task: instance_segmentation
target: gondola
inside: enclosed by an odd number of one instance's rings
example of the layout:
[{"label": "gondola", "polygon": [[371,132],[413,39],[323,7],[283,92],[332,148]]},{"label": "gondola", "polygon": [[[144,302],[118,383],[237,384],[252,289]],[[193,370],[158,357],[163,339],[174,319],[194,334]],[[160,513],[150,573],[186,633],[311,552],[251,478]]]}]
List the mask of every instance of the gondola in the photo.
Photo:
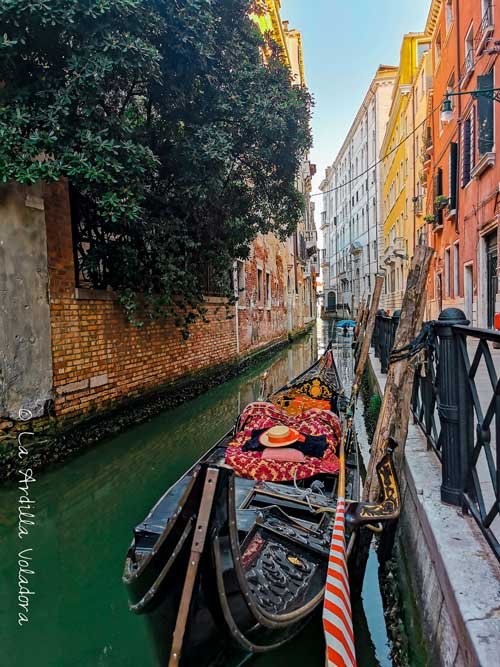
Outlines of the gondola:
[{"label": "gondola", "polygon": [[[364,526],[395,520],[399,511],[399,494],[390,446],[377,469],[381,490],[378,504],[360,503],[360,464],[352,416],[354,405],[345,395],[339,379],[331,345],[322,357],[306,371],[266,399],[246,406],[232,430],[203,455],[160,499],[143,522],[135,528],[133,541],[127,553],[123,580],[128,590],[131,611],[146,618],[160,665],[241,665],[248,655],[272,651],[298,634],[322,604],[336,502],[338,463],[336,456],[341,437],[346,454],[347,499],[349,503],[346,518],[347,555],[353,563],[358,531]],[[279,461],[266,459],[261,451],[253,451],[246,446],[263,430],[276,423],[298,429],[306,443],[308,437],[323,437],[327,447],[322,456],[306,456],[300,461]]]}]

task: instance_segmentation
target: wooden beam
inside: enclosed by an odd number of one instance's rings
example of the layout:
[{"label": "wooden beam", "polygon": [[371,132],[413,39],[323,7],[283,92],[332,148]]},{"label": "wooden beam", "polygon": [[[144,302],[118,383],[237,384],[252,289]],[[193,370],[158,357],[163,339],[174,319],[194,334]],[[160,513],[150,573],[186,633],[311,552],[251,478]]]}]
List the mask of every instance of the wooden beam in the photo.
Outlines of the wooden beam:
[{"label": "wooden beam", "polygon": [[357,368],[358,364],[363,341],[365,336],[368,317],[370,310],[370,295],[367,296],[366,303],[363,299],[363,309],[359,321],[357,338],[355,348],[355,368]]},{"label": "wooden beam", "polygon": [[374,290],[367,318],[366,328],[364,333],[356,369],[354,387],[355,394],[359,389],[368,356],[374,329],[376,316],[379,306],[380,298],[384,281],[383,275],[376,275]]},{"label": "wooden beam", "polygon": [[[405,359],[390,364],[380,413],[371,448],[371,453],[364,490],[364,500],[376,501],[379,491],[376,467],[383,455],[385,443],[390,436],[399,445],[395,452],[394,458],[397,472],[400,472],[407,434],[414,374],[414,367],[410,360]],[[426,246],[417,246],[408,278],[401,313],[401,317],[395,338],[394,349],[401,349],[415,339],[421,329],[426,302],[427,282],[431,259],[435,250]]]},{"label": "wooden beam", "polygon": [[170,656],[168,664],[169,667],[177,667],[180,662],[184,637],[196,579],[202,554],[204,550],[215,494],[219,472],[216,468],[207,468],[202,497],[200,505],[189,559],[173,637]]}]

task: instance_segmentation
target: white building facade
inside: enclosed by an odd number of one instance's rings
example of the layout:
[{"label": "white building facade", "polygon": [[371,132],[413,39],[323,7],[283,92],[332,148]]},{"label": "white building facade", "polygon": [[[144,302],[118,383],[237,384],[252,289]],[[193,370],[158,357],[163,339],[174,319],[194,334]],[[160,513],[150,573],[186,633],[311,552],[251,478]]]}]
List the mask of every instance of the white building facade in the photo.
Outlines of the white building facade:
[{"label": "white building facade", "polygon": [[382,228],[381,174],[378,159],[384,136],[390,108],[393,87],[398,69],[390,66],[380,66],[371,84],[362,104],[334,162],[326,171],[320,189],[323,193],[323,209],[320,226],[323,236],[324,251],[321,260],[324,288],[324,312],[345,317],[357,315],[361,299],[371,294],[380,263]]}]

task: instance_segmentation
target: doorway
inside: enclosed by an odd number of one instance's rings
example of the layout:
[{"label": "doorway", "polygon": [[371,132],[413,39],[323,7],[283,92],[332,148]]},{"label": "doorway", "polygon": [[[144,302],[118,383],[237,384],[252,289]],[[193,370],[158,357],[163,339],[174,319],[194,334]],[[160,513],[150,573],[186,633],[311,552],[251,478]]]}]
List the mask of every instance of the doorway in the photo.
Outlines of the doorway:
[{"label": "doorway", "polygon": [[496,304],[496,297],[498,289],[498,256],[497,233],[496,231],[485,238],[486,247],[487,301],[487,327],[493,329]]},{"label": "doorway", "polygon": [[469,264],[464,266],[464,305],[465,315],[472,325],[473,323],[473,265]]}]

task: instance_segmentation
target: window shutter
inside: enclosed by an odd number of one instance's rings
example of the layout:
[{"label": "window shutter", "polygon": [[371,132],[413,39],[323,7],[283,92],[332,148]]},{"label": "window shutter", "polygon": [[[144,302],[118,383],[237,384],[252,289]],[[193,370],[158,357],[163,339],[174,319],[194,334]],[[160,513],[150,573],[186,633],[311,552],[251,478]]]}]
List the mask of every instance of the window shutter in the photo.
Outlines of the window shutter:
[{"label": "window shutter", "polygon": [[[443,173],[441,168],[438,168],[436,173],[434,177],[434,199],[443,194]],[[443,223],[443,211],[441,207],[434,203],[433,212],[436,219],[437,224],[442,225]]]},{"label": "window shutter", "polygon": [[[475,148],[476,126],[476,109],[474,105],[471,109],[470,120],[470,151],[469,149],[470,157],[470,171],[474,168],[475,164],[475,154],[476,156]],[[469,181],[470,179],[470,172],[469,174]]]},{"label": "window shutter", "polygon": [[462,128],[461,147],[462,187],[465,187],[470,180],[471,162],[471,119],[469,116],[463,123]]},{"label": "window shutter", "polygon": [[449,197],[450,201],[449,206],[450,210],[454,210],[456,208],[457,200],[457,178],[458,156],[458,145],[455,141],[450,144],[449,165]]},{"label": "window shutter", "polygon": [[438,196],[443,194],[443,172],[441,168],[438,168],[437,171],[436,175],[435,190],[435,196]]},{"label": "window shutter", "polygon": [[[479,155],[483,155],[488,152],[491,152],[493,147],[494,119],[493,99],[483,96],[479,96],[477,100],[478,120],[478,151]],[[478,77],[478,90],[493,89],[493,70],[489,73]]]}]

